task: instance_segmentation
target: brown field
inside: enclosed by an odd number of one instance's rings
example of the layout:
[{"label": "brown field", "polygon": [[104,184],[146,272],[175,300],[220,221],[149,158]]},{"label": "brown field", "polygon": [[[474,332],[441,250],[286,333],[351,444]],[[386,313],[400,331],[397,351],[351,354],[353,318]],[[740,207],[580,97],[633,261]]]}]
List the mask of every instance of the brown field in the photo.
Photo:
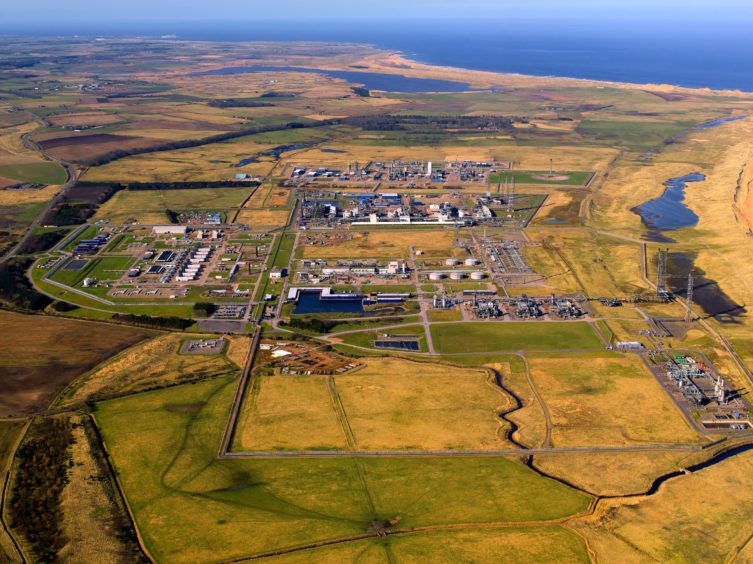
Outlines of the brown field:
[{"label": "brown field", "polygon": [[44,149],[60,159],[73,161],[82,160],[105,154],[111,151],[144,147],[158,144],[163,140],[159,139],[106,134],[92,134],[88,135],[60,137],[38,141]]},{"label": "brown field", "polygon": [[3,328],[0,337],[0,369],[4,376],[0,381],[0,416],[22,415],[46,408],[56,395],[78,376],[109,357],[155,333],[147,330],[94,322],[25,315],[0,311],[0,324]]},{"label": "brown field", "polygon": [[290,214],[290,210],[264,210],[242,209],[238,215],[236,223],[247,225],[253,230],[258,230],[263,231],[281,227],[286,225]]},{"label": "brown field", "polygon": [[51,125],[66,127],[88,127],[113,124],[122,122],[124,119],[116,114],[101,112],[80,112],[82,113],[62,114],[51,116],[48,120]]},{"label": "brown field", "polygon": [[234,448],[238,450],[272,450],[283,449],[306,450],[330,450],[345,449],[347,445],[346,437],[334,407],[326,376],[300,376],[283,375],[258,377],[252,398],[248,399],[239,420]]},{"label": "brown field", "polygon": [[291,192],[289,189],[279,188],[275,188],[269,195],[266,201],[266,207],[272,208],[283,207],[287,205],[290,198]]},{"label": "brown field", "polygon": [[635,356],[611,355],[607,357],[588,357],[566,356],[550,358],[529,358],[531,375],[550,413],[552,422],[552,443],[556,446],[618,445],[642,443],[690,443],[698,441],[698,437],[687,424],[681,413],[641,361]]},{"label": "brown field", "polygon": [[602,502],[594,516],[575,522],[574,526],[587,537],[590,545],[601,561],[624,562],[666,561],[679,562],[716,562],[731,561],[737,549],[747,546],[753,531],[753,453],[747,452],[695,473],[670,480],[654,496],[629,499],[615,499]]},{"label": "brown field", "polygon": [[492,383],[490,374],[486,370],[462,368],[439,364],[421,363],[393,358],[367,359],[365,368],[349,374],[335,377],[336,385],[358,449],[485,449],[506,448],[510,445],[503,437],[504,424],[496,415],[509,406],[509,398]]},{"label": "brown field", "polygon": [[409,258],[411,246],[418,250],[429,250],[436,248],[451,249],[455,238],[455,231],[399,230],[401,231],[382,230],[367,232],[354,232],[352,238],[346,241],[339,241],[335,244],[330,245],[304,246],[304,258],[359,258],[374,257]]},{"label": "brown field", "polygon": [[[55,404],[61,406],[70,406],[89,401],[166,386],[220,376],[237,372],[240,365],[234,361],[244,361],[250,338],[242,336],[229,338],[228,351],[232,361],[224,355],[187,355],[179,354],[181,343],[187,337],[179,334],[169,334],[160,336],[130,348],[124,351],[90,372],[67,388]],[[202,338],[200,335],[191,338]]]}]

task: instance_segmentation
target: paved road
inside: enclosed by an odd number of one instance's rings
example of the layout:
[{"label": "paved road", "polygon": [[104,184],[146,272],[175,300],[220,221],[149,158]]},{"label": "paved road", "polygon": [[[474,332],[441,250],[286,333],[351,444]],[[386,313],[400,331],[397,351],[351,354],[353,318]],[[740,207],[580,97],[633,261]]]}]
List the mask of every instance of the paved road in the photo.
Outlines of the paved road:
[{"label": "paved road", "polygon": [[[36,229],[41,226],[44,219],[53,207],[59,203],[65,196],[69,189],[75,185],[78,179],[78,173],[73,164],[59,159],[48,153],[37,144],[30,139],[28,132],[22,136],[22,141],[27,148],[36,152],[46,160],[60,165],[65,169],[67,176],[67,180],[62,186],[60,190],[47,204],[28,227],[19,242],[2,257],[0,257],[0,263],[7,261],[17,255],[19,250],[25,244]],[[43,120],[38,118],[38,122],[41,129],[49,125]]]}]

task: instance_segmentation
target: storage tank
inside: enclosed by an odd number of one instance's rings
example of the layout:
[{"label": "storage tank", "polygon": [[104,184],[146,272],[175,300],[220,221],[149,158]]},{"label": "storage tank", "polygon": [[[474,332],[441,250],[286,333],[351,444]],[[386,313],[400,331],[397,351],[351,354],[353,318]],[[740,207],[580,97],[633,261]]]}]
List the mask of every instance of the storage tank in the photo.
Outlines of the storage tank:
[{"label": "storage tank", "polygon": [[468,266],[475,266],[479,264],[479,262],[477,259],[473,258],[467,258],[464,262],[465,265]]},{"label": "storage tank", "polygon": [[483,272],[475,272],[471,273],[471,279],[474,280],[482,280],[486,278],[486,274]]},{"label": "storage tank", "polygon": [[450,273],[450,279],[455,280],[461,280],[465,278],[465,273],[461,272],[454,272]]},{"label": "storage tank", "polygon": [[456,266],[460,264],[460,261],[456,260],[458,259],[450,258],[445,261],[446,266]]},{"label": "storage tank", "polygon": [[436,281],[442,280],[444,278],[444,274],[442,273],[437,272],[433,272],[429,274],[429,280]]}]

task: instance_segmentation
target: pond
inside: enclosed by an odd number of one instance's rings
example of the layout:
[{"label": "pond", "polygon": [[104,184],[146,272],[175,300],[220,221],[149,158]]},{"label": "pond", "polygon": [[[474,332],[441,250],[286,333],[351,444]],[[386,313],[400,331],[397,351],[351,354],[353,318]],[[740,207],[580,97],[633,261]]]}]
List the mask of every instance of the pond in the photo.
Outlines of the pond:
[{"label": "pond", "polygon": [[336,298],[322,299],[320,292],[301,292],[299,294],[294,313],[299,314],[334,313],[350,313],[363,314],[364,310],[362,302],[362,298]]},{"label": "pond", "polygon": [[684,203],[687,184],[693,182],[700,182],[705,180],[705,176],[700,173],[692,173],[684,176],[670,179],[664,183],[665,189],[660,197],[653,199],[633,208],[632,211],[640,216],[643,222],[649,229],[649,239],[659,241],[668,240],[662,236],[660,231],[675,230],[696,225],[699,219],[697,215]]}]

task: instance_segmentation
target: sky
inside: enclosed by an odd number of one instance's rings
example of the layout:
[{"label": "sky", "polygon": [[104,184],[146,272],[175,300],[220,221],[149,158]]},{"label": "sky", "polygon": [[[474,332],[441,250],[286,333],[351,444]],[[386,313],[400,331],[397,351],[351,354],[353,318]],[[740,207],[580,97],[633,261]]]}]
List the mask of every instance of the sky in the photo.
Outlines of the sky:
[{"label": "sky", "polygon": [[36,23],[47,27],[53,23],[98,22],[226,21],[247,22],[271,20],[285,20],[303,25],[314,20],[384,20],[394,17],[419,20],[466,18],[503,20],[510,19],[529,19],[538,17],[580,20],[607,20],[617,22],[624,20],[654,21],[659,20],[753,22],[750,0],[273,0],[127,0],[123,1],[101,0],[0,0],[0,29],[7,31],[19,23],[27,27]]}]

